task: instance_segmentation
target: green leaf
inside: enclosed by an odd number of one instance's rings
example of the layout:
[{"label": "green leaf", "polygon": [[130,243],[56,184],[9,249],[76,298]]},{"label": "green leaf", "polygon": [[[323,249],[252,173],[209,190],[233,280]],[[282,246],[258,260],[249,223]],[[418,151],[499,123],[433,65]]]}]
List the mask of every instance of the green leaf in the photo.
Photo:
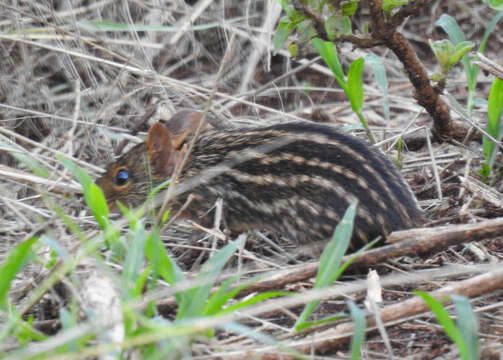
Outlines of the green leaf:
[{"label": "green leaf", "polygon": [[337,81],[341,87],[347,94],[347,86],[343,70],[339,62],[335,48],[333,43],[324,41],[318,38],[315,38],[311,40],[313,46],[328,66],[334,75]]},{"label": "green leaf", "polygon": [[456,326],[454,322],[450,317],[447,311],[443,305],[437,300],[427,293],[419,291],[414,291],[415,294],[423,298],[423,300],[427,303],[429,307],[435,315],[439,324],[441,324],[445,332],[458,348],[460,355],[463,359],[467,359],[467,347],[465,342],[460,331]]},{"label": "green leaf", "polygon": [[[466,74],[467,82],[467,86],[469,90],[466,102],[467,116],[471,118],[472,111],[474,104],[474,97],[479,69],[478,65],[472,65],[468,56],[463,56],[461,60]],[[437,26],[441,26],[448,35],[455,45],[459,44],[465,40],[462,32],[455,19],[445,14],[443,14],[436,23]],[[499,21],[503,16],[503,11],[494,16],[485,31],[481,42],[478,51],[479,52],[483,53],[488,38]]]},{"label": "green leaf", "polygon": [[21,270],[34,256],[34,254],[31,250],[32,245],[39,239],[37,237],[33,237],[16,246],[9,254],[0,268],[0,309],[7,310],[7,295],[12,281]]},{"label": "green leaf", "polygon": [[430,79],[435,82],[439,82],[444,80],[446,79],[446,75],[444,74],[435,73],[430,76]]},{"label": "green leaf", "polygon": [[447,65],[449,61],[449,57],[454,53],[454,46],[450,40],[445,39],[434,41],[433,42],[430,38],[429,43],[430,47],[434,53],[435,56],[443,71],[449,70],[448,69]]},{"label": "green leaf", "polygon": [[394,8],[404,5],[408,4],[408,0],[384,0],[382,4],[382,8],[385,13],[389,16]]},{"label": "green leaf", "polygon": [[365,314],[353,301],[349,301],[348,305],[350,310],[351,316],[353,320],[354,324],[353,336],[351,342],[351,359],[356,360],[360,359],[361,349],[365,340],[365,331],[366,323]]},{"label": "green leaf", "polygon": [[[448,35],[452,42],[456,45],[465,41],[465,37],[461,29],[454,18],[446,14],[442,14],[436,23],[436,26],[440,26]],[[467,55],[461,58],[463,65],[467,78],[468,88],[474,90],[477,81],[477,77],[478,71],[471,64],[470,60]],[[468,111],[471,113],[470,104],[467,104]]]},{"label": "green leaf", "polygon": [[[503,81],[495,77],[490,92],[488,102],[488,120],[485,131],[499,141],[501,137],[501,118],[503,106]],[[492,169],[496,152],[495,153],[496,146],[492,141],[485,136],[483,136],[483,150],[488,166]]]},{"label": "green leaf", "polygon": [[354,0],[350,1],[342,1],[341,3],[342,15],[347,16],[353,16],[355,13],[357,9],[358,5],[358,1]]},{"label": "green leaf", "polygon": [[289,10],[290,4],[289,6],[290,0],[277,0],[277,2],[279,2],[283,10],[283,11],[287,12]]},{"label": "green leaf", "polygon": [[328,36],[329,40],[333,41],[338,38],[342,35],[346,35],[351,34],[351,19],[347,16],[336,15],[332,15],[327,18],[325,25],[325,30]]},{"label": "green leaf", "polygon": [[348,91],[347,95],[349,98],[353,111],[357,112],[360,111],[363,105],[364,93],[362,77],[364,62],[364,58],[359,58],[352,62],[348,71],[347,81],[348,87]]},{"label": "green leaf", "polygon": [[452,54],[450,56],[447,65],[448,69],[461,60],[460,59],[470,51],[476,45],[471,42],[467,41],[465,41],[456,45],[454,50]]},{"label": "green leaf", "polygon": [[273,43],[274,45],[274,50],[276,51],[280,49],[284,44],[285,43],[295,27],[288,19],[282,19],[279,24],[274,35]]},{"label": "green leaf", "polygon": [[374,74],[375,79],[382,94],[383,98],[383,107],[385,118],[388,122],[390,119],[390,111],[388,93],[387,89],[388,85],[386,70],[382,61],[381,58],[371,53],[365,56],[365,60],[370,66]]},{"label": "green leaf", "polygon": [[492,8],[498,11],[503,11],[503,0],[483,0],[484,2]]},{"label": "green leaf", "polygon": [[295,25],[296,25],[302,22],[307,19],[304,13],[295,9],[295,8],[290,6],[290,7],[287,8],[286,13],[287,18]]},{"label": "green leaf", "polygon": [[444,13],[440,17],[436,22],[436,26],[440,26],[448,35],[452,42],[456,45],[461,42],[465,41],[465,37],[461,29],[454,18],[449,15]]},{"label": "green leaf", "polygon": [[304,44],[306,43],[317,36],[317,32],[314,26],[312,21],[304,21],[296,25],[297,29],[298,41],[299,43]]},{"label": "green leaf", "polygon": [[480,358],[480,345],[478,333],[479,329],[477,317],[473,311],[469,301],[466,297],[458,295],[451,295],[451,297],[454,301],[455,308],[457,316],[457,325],[466,344],[468,353],[467,355],[467,359],[472,360],[476,360]]}]

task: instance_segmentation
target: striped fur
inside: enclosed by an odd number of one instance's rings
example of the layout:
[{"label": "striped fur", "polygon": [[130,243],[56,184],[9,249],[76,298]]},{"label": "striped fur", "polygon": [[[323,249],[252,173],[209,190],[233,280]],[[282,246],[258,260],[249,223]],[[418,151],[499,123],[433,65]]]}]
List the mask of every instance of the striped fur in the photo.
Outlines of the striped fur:
[{"label": "striped fur", "polygon": [[[209,169],[230,162],[234,165],[218,175],[204,179],[191,189],[177,196],[173,203],[174,210],[179,209],[191,193],[193,198],[183,215],[209,227],[213,220],[211,209],[218,198],[224,198],[224,218],[229,229],[238,233],[252,228],[265,229],[279,233],[303,243],[328,239],[347,208],[355,199],[359,200],[355,225],[354,240],[359,243],[369,241],[379,235],[387,235],[392,231],[411,227],[421,224],[422,214],[411,191],[393,164],[378,150],[349,135],[343,134],[329,126],[309,123],[287,123],[263,127],[243,128],[228,130],[209,130],[200,135],[180,178],[180,185]],[[127,194],[104,190],[109,202],[117,200],[133,205],[138,205],[144,200],[151,186],[146,186],[150,178],[155,185],[166,180],[149,173],[145,165],[142,174],[135,174]],[[134,167],[131,159],[145,152],[145,144],[140,144],[118,160],[113,166]],[[257,151],[261,147],[283,139],[287,140],[285,145],[271,148],[268,152]]]}]

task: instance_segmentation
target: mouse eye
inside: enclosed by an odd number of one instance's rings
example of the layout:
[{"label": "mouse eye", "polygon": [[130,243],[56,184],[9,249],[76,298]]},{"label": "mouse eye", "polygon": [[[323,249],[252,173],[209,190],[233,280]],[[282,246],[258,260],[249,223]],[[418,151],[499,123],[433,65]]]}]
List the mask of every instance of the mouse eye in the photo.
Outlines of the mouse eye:
[{"label": "mouse eye", "polygon": [[118,186],[122,186],[126,184],[129,180],[129,174],[128,170],[124,169],[122,169],[117,172],[115,177],[114,179],[114,183]]}]

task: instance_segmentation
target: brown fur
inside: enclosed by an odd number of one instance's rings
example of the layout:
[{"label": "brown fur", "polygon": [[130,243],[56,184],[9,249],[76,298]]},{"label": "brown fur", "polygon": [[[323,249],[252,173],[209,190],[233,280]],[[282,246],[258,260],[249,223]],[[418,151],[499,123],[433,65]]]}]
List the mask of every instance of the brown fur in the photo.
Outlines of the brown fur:
[{"label": "brown fur", "polygon": [[[218,198],[223,198],[225,221],[231,231],[241,231],[253,228],[266,229],[283,234],[304,243],[328,239],[348,206],[357,199],[359,204],[355,221],[354,239],[359,242],[366,242],[379,235],[386,235],[392,231],[420,225],[423,218],[412,193],[396,168],[379,150],[353,137],[338,132],[330,126],[307,123],[287,123],[263,127],[240,128],[229,130],[207,130],[198,137],[189,159],[180,176],[180,185],[208,173],[189,190],[177,195],[172,205],[175,211],[181,208],[191,193],[193,199],[182,215],[208,226],[212,224],[211,209]],[[176,122],[166,127],[158,123],[152,126],[145,142],[136,146],[110,166],[98,182],[110,204],[120,201],[131,206],[141,205],[153,187],[169,179],[182,156],[184,141],[193,134],[201,117],[189,111],[175,116]],[[120,170],[127,170],[129,177],[127,183],[118,185],[116,177]],[[285,143],[275,147],[281,140]]]}]

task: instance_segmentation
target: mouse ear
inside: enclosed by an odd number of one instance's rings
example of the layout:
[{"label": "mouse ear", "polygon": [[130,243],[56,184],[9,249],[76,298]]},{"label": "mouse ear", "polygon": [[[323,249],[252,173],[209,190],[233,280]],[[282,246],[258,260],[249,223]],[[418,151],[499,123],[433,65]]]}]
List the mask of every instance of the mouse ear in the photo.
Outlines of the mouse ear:
[{"label": "mouse ear", "polygon": [[[202,119],[202,113],[198,111],[188,109],[184,109],[175,113],[165,124],[165,126],[172,135],[172,143],[175,148],[179,148],[186,139],[186,138],[191,136],[195,134],[197,128]],[[207,126],[205,121],[201,130],[201,132],[205,130]]]},{"label": "mouse ear", "polygon": [[149,130],[146,142],[147,153],[153,173],[163,176],[168,177],[172,175],[178,159],[178,153],[173,145],[170,133],[161,123],[156,122]]}]

